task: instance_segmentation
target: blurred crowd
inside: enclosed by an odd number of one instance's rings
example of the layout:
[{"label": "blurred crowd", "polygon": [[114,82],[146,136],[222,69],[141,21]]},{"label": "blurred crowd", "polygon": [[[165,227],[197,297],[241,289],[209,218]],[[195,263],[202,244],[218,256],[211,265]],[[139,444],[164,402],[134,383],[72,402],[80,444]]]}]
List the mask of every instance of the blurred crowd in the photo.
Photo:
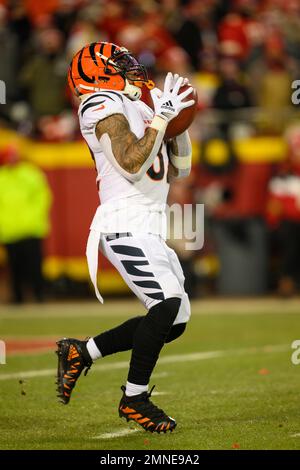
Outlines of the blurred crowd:
[{"label": "blurred crowd", "polygon": [[[82,46],[93,41],[106,40],[127,46],[147,67],[152,77],[160,82],[167,71],[171,70],[190,77],[199,90],[199,109],[214,108],[224,111],[231,111],[253,107],[261,108],[270,113],[258,117],[261,130],[279,132],[286,121],[284,116],[291,104],[290,97],[291,81],[299,76],[300,52],[300,2],[296,0],[107,0],[46,0],[39,2],[32,0],[0,0],[0,32],[1,64],[0,79],[5,81],[7,89],[7,107],[1,107],[1,120],[22,132],[47,140],[71,140],[78,137],[78,127],[72,111],[73,107],[72,100],[66,85],[66,71],[71,58]],[[220,132],[227,133],[230,127],[221,116]],[[282,108],[286,112],[278,113]]]},{"label": "blurred crowd", "polygon": [[[1,52],[0,79],[6,83],[7,104],[0,107],[0,126],[15,129],[19,133],[46,142],[62,142],[80,139],[76,111],[76,105],[67,87],[66,72],[73,55],[87,43],[103,40],[126,46],[148,69],[150,77],[160,86],[168,70],[188,77],[199,93],[199,112],[191,130],[193,140],[200,143],[199,164],[189,179],[175,184],[169,199],[182,202],[203,202],[206,206],[206,242],[203,256],[195,262],[195,255],[182,254],[192,291],[197,278],[219,271],[220,293],[265,293],[270,286],[278,289],[282,295],[291,295],[299,286],[300,247],[298,242],[300,233],[300,115],[297,104],[291,102],[292,82],[300,78],[300,0],[42,0],[0,0],[0,46]],[[237,155],[235,141],[259,136],[281,137],[286,145],[286,159],[278,165],[265,163],[242,165]],[[216,139],[223,141],[222,148],[212,148]],[[245,275],[244,284],[239,287],[241,270]],[[219,261],[212,255],[217,252]]]}]

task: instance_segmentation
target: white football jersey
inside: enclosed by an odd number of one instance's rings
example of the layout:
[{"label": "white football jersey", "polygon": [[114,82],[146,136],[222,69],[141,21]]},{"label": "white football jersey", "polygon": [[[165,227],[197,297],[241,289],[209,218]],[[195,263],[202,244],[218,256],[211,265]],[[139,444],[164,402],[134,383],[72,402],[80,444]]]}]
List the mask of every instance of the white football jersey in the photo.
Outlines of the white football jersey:
[{"label": "white football jersey", "polygon": [[132,101],[123,94],[118,92],[107,90],[103,90],[88,96],[81,103],[78,110],[81,132],[89,147],[96,166],[99,191],[100,204],[95,215],[91,228],[104,233],[131,232],[140,232],[157,234],[165,238],[166,234],[166,226],[165,205],[169,189],[169,185],[167,181],[168,159],[166,144],[162,144],[161,149],[154,162],[145,175],[137,182],[131,182],[121,175],[104,154],[95,132],[96,126],[99,121],[113,114],[122,114],[126,116],[131,130],[139,139],[143,136],[153,117],[153,111],[142,101]]}]

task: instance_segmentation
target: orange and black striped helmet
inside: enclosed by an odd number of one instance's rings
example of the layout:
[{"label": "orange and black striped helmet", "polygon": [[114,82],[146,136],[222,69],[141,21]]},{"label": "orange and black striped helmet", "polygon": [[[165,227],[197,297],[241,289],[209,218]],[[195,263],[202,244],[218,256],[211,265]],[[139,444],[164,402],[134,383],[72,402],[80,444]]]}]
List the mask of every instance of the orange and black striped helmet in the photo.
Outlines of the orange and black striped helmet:
[{"label": "orange and black striped helmet", "polygon": [[152,88],[152,82],[148,80],[147,72],[144,66],[140,64],[136,58],[132,56],[127,49],[108,42],[94,42],[84,47],[76,53],[70,64],[68,75],[68,79],[69,85],[73,93],[78,96],[97,91],[100,89],[124,90],[126,86],[126,80],[141,88],[144,83],[148,88]]}]

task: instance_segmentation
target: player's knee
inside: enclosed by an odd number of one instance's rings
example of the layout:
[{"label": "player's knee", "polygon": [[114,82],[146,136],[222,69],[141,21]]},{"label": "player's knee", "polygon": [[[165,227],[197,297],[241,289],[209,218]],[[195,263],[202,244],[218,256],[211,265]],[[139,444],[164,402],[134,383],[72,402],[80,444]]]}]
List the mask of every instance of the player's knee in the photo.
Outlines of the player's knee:
[{"label": "player's knee", "polygon": [[165,343],[169,343],[180,337],[184,332],[186,328],[186,323],[180,323],[172,326],[169,332],[165,341]]},{"label": "player's knee", "polygon": [[181,302],[181,298],[177,297],[171,297],[173,298],[168,298],[160,302],[151,308],[150,309],[147,315],[147,319],[151,322],[153,329],[159,328],[160,330],[164,330],[167,334],[169,330],[174,322],[178,314],[180,308]]},{"label": "player's knee", "polygon": [[191,314],[191,310],[189,298],[186,292],[181,296],[181,301],[178,313],[170,330],[165,341],[167,343],[171,342],[180,337],[184,332],[186,328],[186,325],[190,318]]},{"label": "player's knee", "polygon": [[177,315],[175,319],[174,324],[186,323],[190,320],[191,314],[191,307],[189,299],[189,298],[186,292],[182,295],[180,307]]}]

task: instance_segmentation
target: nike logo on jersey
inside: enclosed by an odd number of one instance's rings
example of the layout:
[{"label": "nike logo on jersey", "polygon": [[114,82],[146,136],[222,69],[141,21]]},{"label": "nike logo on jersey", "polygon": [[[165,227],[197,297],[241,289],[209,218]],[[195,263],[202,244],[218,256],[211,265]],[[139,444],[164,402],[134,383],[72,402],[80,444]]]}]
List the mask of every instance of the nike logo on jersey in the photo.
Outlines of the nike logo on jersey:
[{"label": "nike logo on jersey", "polygon": [[103,104],[97,108],[93,109],[93,112],[99,110],[101,110],[105,108],[105,104],[104,106]]}]

